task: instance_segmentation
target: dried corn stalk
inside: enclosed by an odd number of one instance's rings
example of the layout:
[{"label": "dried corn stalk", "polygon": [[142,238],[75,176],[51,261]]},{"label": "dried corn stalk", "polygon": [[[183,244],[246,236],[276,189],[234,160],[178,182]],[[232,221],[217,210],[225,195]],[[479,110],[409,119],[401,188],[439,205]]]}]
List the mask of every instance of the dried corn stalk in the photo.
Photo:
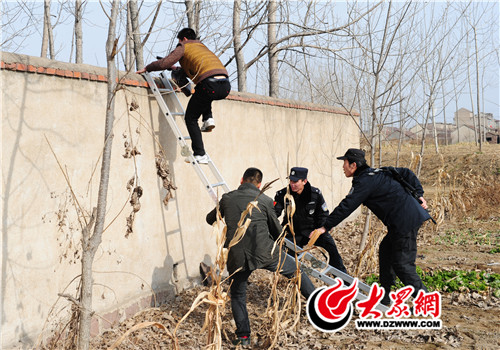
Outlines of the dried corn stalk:
[{"label": "dried corn stalk", "polygon": [[[204,304],[208,304],[208,309],[205,314],[205,320],[202,328],[202,332],[206,332],[207,337],[206,344],[206,349],[217,350],[222,348],[222,317],[226,310],[226,305],[229,300],[228,292],[224,290],[223,285],[226,279],[223,279],[222,272],[226,267],[227,259],[230,248],[237,244],[244,236],[251,222],[252,212],[256,207],[258,211],[258,197],[266,190],[271,187],[270,186],[275,180],[264,186],[254,201],[249,202],[246,208],[242,213],[235,233],[228,245],[227,250],[224,246],[226,239],[227,227],[221,215],[217,204],[216,210],[217,214],[216,216],[217,220],[214,226],[213,231],[216,237],[217,251],[214,266],[210,268],[207,277],[207,281],[210,280],[211,284],[208,291],[200,293],[194,301],[190,309],[178,323],[173,333],[174,337],[178,328],[185,319],[198,307]],[[176,349],[178,349],[178,345],[176,341]]]}]

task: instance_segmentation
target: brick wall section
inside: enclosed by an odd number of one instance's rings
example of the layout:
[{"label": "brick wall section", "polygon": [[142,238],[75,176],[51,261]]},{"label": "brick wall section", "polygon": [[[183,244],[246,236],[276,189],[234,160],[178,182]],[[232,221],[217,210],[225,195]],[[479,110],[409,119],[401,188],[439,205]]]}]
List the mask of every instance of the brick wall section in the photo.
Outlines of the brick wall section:
[{"label": "brick wall section", "polygon": [[[39,67],[29,64],[29,65],[21,63],[7,63],[2,60],[0,64],[1,69],[31,73],[49,75],[53,75],[64,78],[86,80],[107,83],[107,77],[104,75],[87,72],[83,72],[64,69],[60,69],[49,67]],[[121,84],[130,86],[143,87],[148,88],[149,86],[146,81],[139,81],[125,77],[121,77],[123,78],[117,79]]]},{"label": "brick wall section", "polygon": [[[1,69],[37,74],[52,75],[67,79],[73,79],[93,81],[107,83],[106,68],[74,64],[55,61],[42,58],[2,52],[2,58],[0,62]],[[299,101],[272,98],[261,95],[232,91],[226,99],[250,103],[263,104],[288,108],[307,110],[349,115],[349,112],[344,109],[330,106],[325,106]],[[133,73],[125,75],[120,71],[118,81],[123,85],[136,87],[149,88],[149,84],[139,75]],[[350,112],[354,116],[359,116],[358,112]],[[83,67],[89,67],[88,71],[82,71]],[[26,63],[31,60],[35,62],[32,64]],[[44,66],[39,63],[46,63]]]}]

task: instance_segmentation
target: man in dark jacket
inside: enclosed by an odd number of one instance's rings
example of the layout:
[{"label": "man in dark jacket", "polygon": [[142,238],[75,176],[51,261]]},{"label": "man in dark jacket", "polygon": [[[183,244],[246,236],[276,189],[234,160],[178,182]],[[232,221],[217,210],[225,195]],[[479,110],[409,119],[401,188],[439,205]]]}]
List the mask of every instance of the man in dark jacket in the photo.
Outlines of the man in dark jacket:
[{"label": "man in dark jacket", "polygon": [[[296,244],[302,247],[308,243],[311,231],[316,229],[322,227],[329,213],[325,200],[319,189],[311,186],[307,179],[308,169],[301,167],[293,167],[290,171],[289,179],[290,183],[288,187],[289,191],[293,198],[295,203],[295,212],[292,218],[293,222],[293,227],[295,234]],[[316,246],[324,248],[329,253],[329,264],[341,271],[347,273],[347,272],[332,236],[327,232],[318,237],[315,243]],[[289,204],[285,197],[287,191],[287,187],[277,191],[274,199],[276,216],[279,217],[283,211]],[[282,223],[283,228],[288,222],[288,218],[286,210],[285,211]],[[290,230],[287,228],[289,234],[288,238],[293,240],[290,234]]]},{"label": "man in dark jacket", "polygon": [[390,302],[389,294],[391,286],[395,284],[395,277],[398,276],[403,283],[414,287],[413,298],[417,295],[419,290],[428,291],[417,273],[415,264],[417,249],[417,235],[420,225],[431,217],[426,210],[427,205],[423,195],[424,191],[418,179],[412,171],[406,168],[396,168],[399,174],[415,189],[422,203],[421,204],[405,190],[402,184],[395,180],[391,172],[380,169],[370,168],[366,163],[364,151],[357,149],[349,149],[344,156],[336,158],[344,161],[343,169],[346,177],[353,177],[352,187],[349,193],[333,211],[328,217],[320,231],[328,232],[346,218],[363,203],[386,225],[388,232],[382,241],[379,248],[379,264],[380,282],[385,291],[385,295],[381,302],[387,306]]},{"label": "man in dark jacket", "polygon": [[[195,31],[190,28],[184,28],[177,35],[179,42],[175,49],[167,56],[157,61],[151,63],[144,68],[135,73],[141,74],[146,72],[165,70],[174,70],[179,68],[174,66],[175,62],[179,62],[186,75],[196,84],[195,92],[188,103],[185,113],[185,120],[187,129],[191,138],[194,157],[199,164],[208,164],[208,157],[205,152],[201,131],[209,132],[216,126],[212,114],[212,101],[224,99],[229,95],[231,87],[228,77],[228,73],[224,66],[216,55],[212,52],[197,39]],[[200,130],[198,123],[199,115],[203,115],[203,124]],[[190,162],[188,157],[185,162]]]},{"label": "man in dark jacket", "polygon": [[[273,272],[281,266],[280,274],[292,279],[296,271],[295,260],[277,249],[271,254],[275,239],[281,234],[281,227],[274,211],[272,199],[262,193],[259,196],[263,173],[257,168],[250,168],[245,171],[238,189],[225,194],[221,198],[219,205],[219,211],[225,219],[227,228],[225,248],[233,238],[239,222],[242,212],[246,210],[248,204],[257,198],[259,210],[254,209],[250,218],[251,222],[242,240],[228,250],[227,271],[232,275],[231,294],[231,306],[234,319],[237,327],[236,334],[237,338],[233,344],[250,345],[250,326],[246,304],[247,281],[252,272],[257,269],[265,269]],[[301,282],[300,289],[303,296],[307,298],[316,288],[305,274],[301,272]],[[215,222],[217,213],[215,209],[207,214],[206,221],[211,225]],[[240,268],[242,269],[235,273]]]}]

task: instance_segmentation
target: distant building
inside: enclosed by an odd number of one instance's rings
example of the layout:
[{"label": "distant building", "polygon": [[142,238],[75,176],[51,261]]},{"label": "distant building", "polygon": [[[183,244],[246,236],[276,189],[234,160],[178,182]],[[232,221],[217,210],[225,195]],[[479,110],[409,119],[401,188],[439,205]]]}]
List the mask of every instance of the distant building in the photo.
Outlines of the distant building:
[{"label": "distant building", "polygon": [[410,141],[417,140],[417,138],[415,134],[408,130],[406,130],[400,131],[402,130],[395,128],[397,129],[390,130],[387,134],[386,139],[390,141],[399,140],[400,138],[404,141]]},{"label": "distant building", "polygon": [[[442,144],[451,143],[451,132],[456,129],[455,124],[443,123],[435,123],[435,126],[437,134],[438,143]],[[424,128],[423,124],[417,124],[410,128],[409,131],[415,139],[421,139]],[[426,139],[433,139],[434,137],[433,124],[428,122],[426,129]]]},{"label": "distant building", "polygon": [[[473,113],[465,108],[460,108],[454,115],[454,123],[435,123],[438,142],[440,144],[451,144],[463,142],[475,142],[476,137],[479,138],[479,135],[476,136],[475,129],[478,130],[478,120],[477,115],[473,115]],[[417,142],[421,140],[424,128],[422,124],[417,123],[406,130],[388,126],[382,129],[384,140],[389,141],[399,140],[401,136],[403,141],[410,142]],[[492,113],[480,113],[481,119],[481,128],[485,136],[485,142],[494,143],[500,143],[500,120],[495,120]],[[433,123],[429,122],[426,127],[426,139],[431,140],[434,138]]]},{"label": "distant building", "polygon": [[474,128],[475,127],[463,124],[457,128],[453,128],[455,129],[451,132],[451,144],[455,144],[461,142],[475,142],[475,133]]},{"label": "distant building", "polygon": [[460,108],[455,114],[454,120],[455,124],[458,128],[454,134],[453,132],[454,137],[452,137],[452,143],[467,142],[475,142],[476,136],[479,140],[479,135],[475,136],[474,129],[479,130],[479,121],[481,125],[481,130],[485,135],[485,141],[491,143],[499,143],[500,137],[500,120],[495,120],[492,113],[480,113],[480,119],[470,111],[464,108]]},{"label": "distant building", "polygon": [[464,108],[460,108],[459,110],[455,112],[454,117],[454,124],[455,126],[468,125],[472,126],[474,125],[473,118],[473,113],[470,111]]}]

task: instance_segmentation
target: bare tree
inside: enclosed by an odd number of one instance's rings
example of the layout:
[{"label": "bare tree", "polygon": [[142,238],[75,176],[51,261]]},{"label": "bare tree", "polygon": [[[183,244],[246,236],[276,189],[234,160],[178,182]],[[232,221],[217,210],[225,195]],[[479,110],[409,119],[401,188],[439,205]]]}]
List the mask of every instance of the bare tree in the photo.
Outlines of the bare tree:
[{"label": "bare tree", "polygon": [[40,25],[41,20],[35,14],[37,9],[40,5],[36,2],[8,2],[4,1],[1,3],[2,21],[0,21],[1,43],[1,48],[3,51],[16,52],[26,47],[26,40],[34,34]]},{"label": "bare tree", "polygon": [[476,76],[476,87],[477,109],[478,120],[479,138],[479,150],[482,151],[483,135],[481,125],[481,120],[480,115],[481,117],[480,108],[480,95],[479,72],[479,57],[478,59],[479,52],[477,42],[477,34],[476,27],[477,26],[471,25],[474,35],[475,58]]},{"label": "bare tree", "polygon": [[274,97],[278,96],[279,83],[278,74],[278,60],[276,44],[277,38],[276,22],[277,8],[277,2],[273,0],[268,2],[267,14],[268,12],[268,22],[267,26],[268,30],[268,49],[269,77],[269,96]]},{"label": "bare tree", "polygon": [[75,39],[75,63],[83,63],[83,38],[82,25],[83,9],[83,5],[85,4],[85,0],[83,4],[81,0],[75,0],[75,23],[74,27]]},{"label": "bare tree", "polygon": [[[247,91],[247,71],[250,66],[245,63],[244,52],[245,45],[252,41],[251,40],[255,32],[263,21],[263,11],[260,11],[264,8],[265,3],[250,3],[245,2],[246,7],[244,12],[245,17],[242,21],[242,7],[243,5],[241,0],[235,0],[233,7],[232,45],[234,49],[234,55],[228,61],[225,66],[229,65],[234,58],[236,65],[236,70],[238,85],[238,91],[245,92]],[[231,42],[226,44],[221,53],[223,53],[231,47]],[[248,33],[243,43],[242,41],[242,33],[244,32]],[[257,18],[257,22],[253,24],[250,23],[253,18]],[[256,5],[254,7],[249,5]]]},{"label": "bare tree", "polygon": [[[417,176],[419,176],[421,171],[424,156],[427,127],[429,120],[433,123],[434,137],[435,141],[436,153],[439,153],[435,123],[435,104],[442,86],[448,78],[448,72],[455,54],[463,38],[452,38],[453,29],[459,24],[460,16],[457,16],[454,20],[448,17],[450,13],[448,5],[437,17],[436,21],[428,20],[432,23],[427,31],[422,33],[422,42],[424,49],[422,57],[423,65],[420,75],[425,93],[423,98],[427,106],[424,116],[423,128],[419,161],[417,168]],[[435,12],[429,11],[433,14]]]},{"label": "bare tree", "polygon": [[136,68],[137,69],[144,67],[143,48],[143,44],[141,41],[140,33],[139,16],[139,11],[137,5],[137,0],[129,0],[128,3],[128,9],[130,21],[132,32],[133,51],[135,56]]},{"label": "bare tree", "polygon": [[41,51],[41,57],[47,57],[47,51],[49,51],[50,59],[55,59],[54,46],[54,42],[52,26],[51,21],[51,0],[44,0],[44,12],[43,33]]},{"label": "bare tree", "polygon": [[123,57],[123,53],[121,53],[125,69],[127,71],[132,69],[134,62],[134,49],[133,32],[131,20],[131,11],[127,11],[126,29],[125,44],[125,57]]},{"label": "bare tree", "polygon": [[186,13],[188,20],[188,27],[193,29],[196,33],[199,33],[200,25],[201,2],[201,0],[185,0]]},{"label": "bare tree", "polygon": [[[117,89],[117,72],[115,58],[117,52],[116,25],[120,1],[116,0],[112,1],[111,13],[109,17],[108,35],[106,45],[107,69],[107,78],[108,82],[106,112],[104,143],[104,148],[102,158],[100,183],[99,187],[97,208],[93,212],[92,219],[89,224],[83,231],[82,244],[83,248],[82,257],[82,265],[79,322],[78,350],[85,350],[89,349],[91,319],[92,315],[92,289],[93,285],[92,272],[93,261],[97,250],[102,240],[106,211],[107,196],[109,181],[112,147],[115,97]],[[95,221],[93,233],[91,236],[90,233],[94,217]]]},{"label": "bare tree", "polygon": [[[241,42],[241,27],[240,23],[241,13],[241,0],[235,0],[233,10],[233,36],[234,54],[237,68],[237,72],[243,72],[245,64],[243,52]],[[238,74],[238,91],[242,92],[246,91],[246,74]]]}]

